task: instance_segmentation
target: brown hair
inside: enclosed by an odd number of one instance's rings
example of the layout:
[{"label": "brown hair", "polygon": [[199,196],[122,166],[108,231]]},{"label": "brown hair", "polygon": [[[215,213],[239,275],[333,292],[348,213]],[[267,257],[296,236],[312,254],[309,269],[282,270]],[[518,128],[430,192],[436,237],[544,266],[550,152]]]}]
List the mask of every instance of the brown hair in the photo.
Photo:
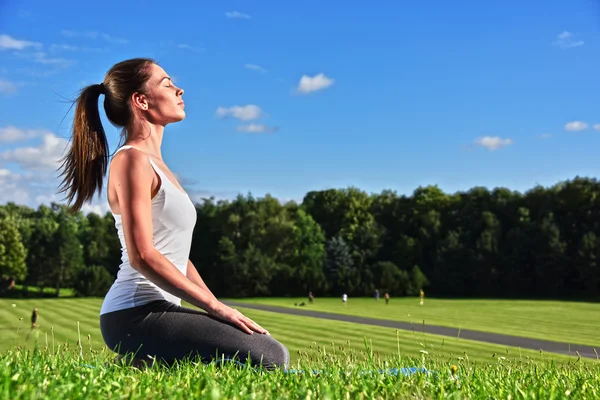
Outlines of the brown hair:
[{"label": "brown hair", "polygon": [[150,66],[157,63],[150,58],[134,58],[117,63],[108,71],[103,82],[85,87],[74,102],[76,106],[72,132],[72,140],[71,147],[63,158],[61,168],[63,172],[59,175],[64,176],[59,193],[67,192],[67,203],[75,202],[71,207],[72,212],[79,211],[84,203],[91,200],[96,192],[101,193],[104,177],[107,171],[109,155],[108,144],[105,132],[101,122],[98,105],[98,101],[101,94],[105,94],[104,109],[108,119],[114,126],[122,127],[121,140],[127,137],[127,126],[131,123],[133,114],[130,102],[131,96],[137,92],[143,95],[146,84],[150,77]]}]

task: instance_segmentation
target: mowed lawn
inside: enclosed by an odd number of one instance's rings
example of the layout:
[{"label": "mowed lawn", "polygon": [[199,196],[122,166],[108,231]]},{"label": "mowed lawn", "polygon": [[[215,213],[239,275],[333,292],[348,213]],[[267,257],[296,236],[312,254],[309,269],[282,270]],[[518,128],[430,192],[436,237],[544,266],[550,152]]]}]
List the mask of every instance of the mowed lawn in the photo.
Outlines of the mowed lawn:
[{"label": "mowed lawn", "polygon": [[[239,307],[240,311],[259,323],[290,349],[293,361],[297,359],[300,351],[308,354],[325,353],[330,354],[343,353],[345,358],[348,350],[359,352],[365,350],[365,338],[375,354],[385,358],[398,355],[433,357],[437,359],[449,361],[456,360],[486,361],[495,362],[498,358],[546,360],[553,359],[558,361],[575,360],[576,356],[559,355],[465,340],[372,326],[253,310]],[[47,340],[48,346],[52,350],[54,336],[54,346],[68,342],[71,349],[75,348],[78,340],[78,324],[84,351],[90,347],[97,350],[104,346],[99,329],[99,312],[102,299],[96,298],[73,298],[71,299],[28,299],[24,300],[6,299],[0,300],[0,353],[18,347],[33,348],[34,338],[30,330],[30,317],[32,308],[37,307],[39,312],[37,333],[41,347],[45,347]]]},{"label": "mowed lawn", "polygon": [[[339,298],[316,298],[313,304],[308,304],[307,298],[250,298],[229,300],[258,304],[262,304],[343,314],[398,321],[414,322],[416,330],[420,324],[437,325],[518,336],[594,346],[600,351],[600,303],[548,301],[496,300],[469,300],[425,299],[424,305],[420,306],[418,298],[392,298],[387,306],[383,298],[376,302],[374,298],[350,298],[345,306]],[[305,302],[306,306],[298,307],[293,304]]]}]

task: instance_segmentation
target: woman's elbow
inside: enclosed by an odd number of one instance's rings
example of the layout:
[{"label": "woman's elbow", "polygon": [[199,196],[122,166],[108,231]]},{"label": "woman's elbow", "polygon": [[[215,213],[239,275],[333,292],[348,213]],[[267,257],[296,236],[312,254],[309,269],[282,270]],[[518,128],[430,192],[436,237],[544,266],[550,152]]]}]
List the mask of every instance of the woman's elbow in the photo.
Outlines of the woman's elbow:
[{"label": "woman's elbow", "polygon": [[140,272],[144,271],[150,267],[152,263],[152,259],[154,255],[155,251],[154,249],[145,250],[137,251],[133,252],[133,254],[130,254],[130,263],[133,268]]}]

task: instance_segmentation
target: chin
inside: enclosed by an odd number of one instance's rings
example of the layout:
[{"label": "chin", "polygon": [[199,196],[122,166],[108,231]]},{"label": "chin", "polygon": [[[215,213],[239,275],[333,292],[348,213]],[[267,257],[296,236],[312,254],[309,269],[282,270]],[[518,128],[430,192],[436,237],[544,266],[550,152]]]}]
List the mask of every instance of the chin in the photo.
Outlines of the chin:
[{"label": "chin", "polygon": [[174,117],[172,122],[179,122],[184,120],[186,116],[186,114],[187,113],[183,112]]}]

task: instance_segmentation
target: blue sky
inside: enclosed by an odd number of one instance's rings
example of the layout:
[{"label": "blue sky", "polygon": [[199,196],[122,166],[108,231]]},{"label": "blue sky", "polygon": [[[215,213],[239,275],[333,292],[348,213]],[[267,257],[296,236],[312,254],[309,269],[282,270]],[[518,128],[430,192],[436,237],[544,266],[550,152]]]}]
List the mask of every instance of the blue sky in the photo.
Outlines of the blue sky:
[{"label": "blue sky", "polygon": [[[64,98],[72,98],[83,85],[101,82],[106,71],[117,61],[136,56],[154,57],[185,91],[187,119],[166,129],[163,156],[196,199],[209,194],[228,199],[239,192],[301,200],[306,191],[353,185],[374,193],[388,188],[409,194],[420,185],[437,184],[448,193],[477,186],[503,186],[523,191],[537,184],[547,186],[568,178],[597,175],[600,144],[600,78],[600,1],[570,0],[485,2],[470,0],[451,2],[440,1],[321,2],[244,1],[196,2],[106,1],[90,3],[79,1],[4,0],[0,5],[0,200],[32,204],[57,199],[51,169],[69,137],[72,115]],[[118,142],[118,130],[105,123],[112,151]]]}]

